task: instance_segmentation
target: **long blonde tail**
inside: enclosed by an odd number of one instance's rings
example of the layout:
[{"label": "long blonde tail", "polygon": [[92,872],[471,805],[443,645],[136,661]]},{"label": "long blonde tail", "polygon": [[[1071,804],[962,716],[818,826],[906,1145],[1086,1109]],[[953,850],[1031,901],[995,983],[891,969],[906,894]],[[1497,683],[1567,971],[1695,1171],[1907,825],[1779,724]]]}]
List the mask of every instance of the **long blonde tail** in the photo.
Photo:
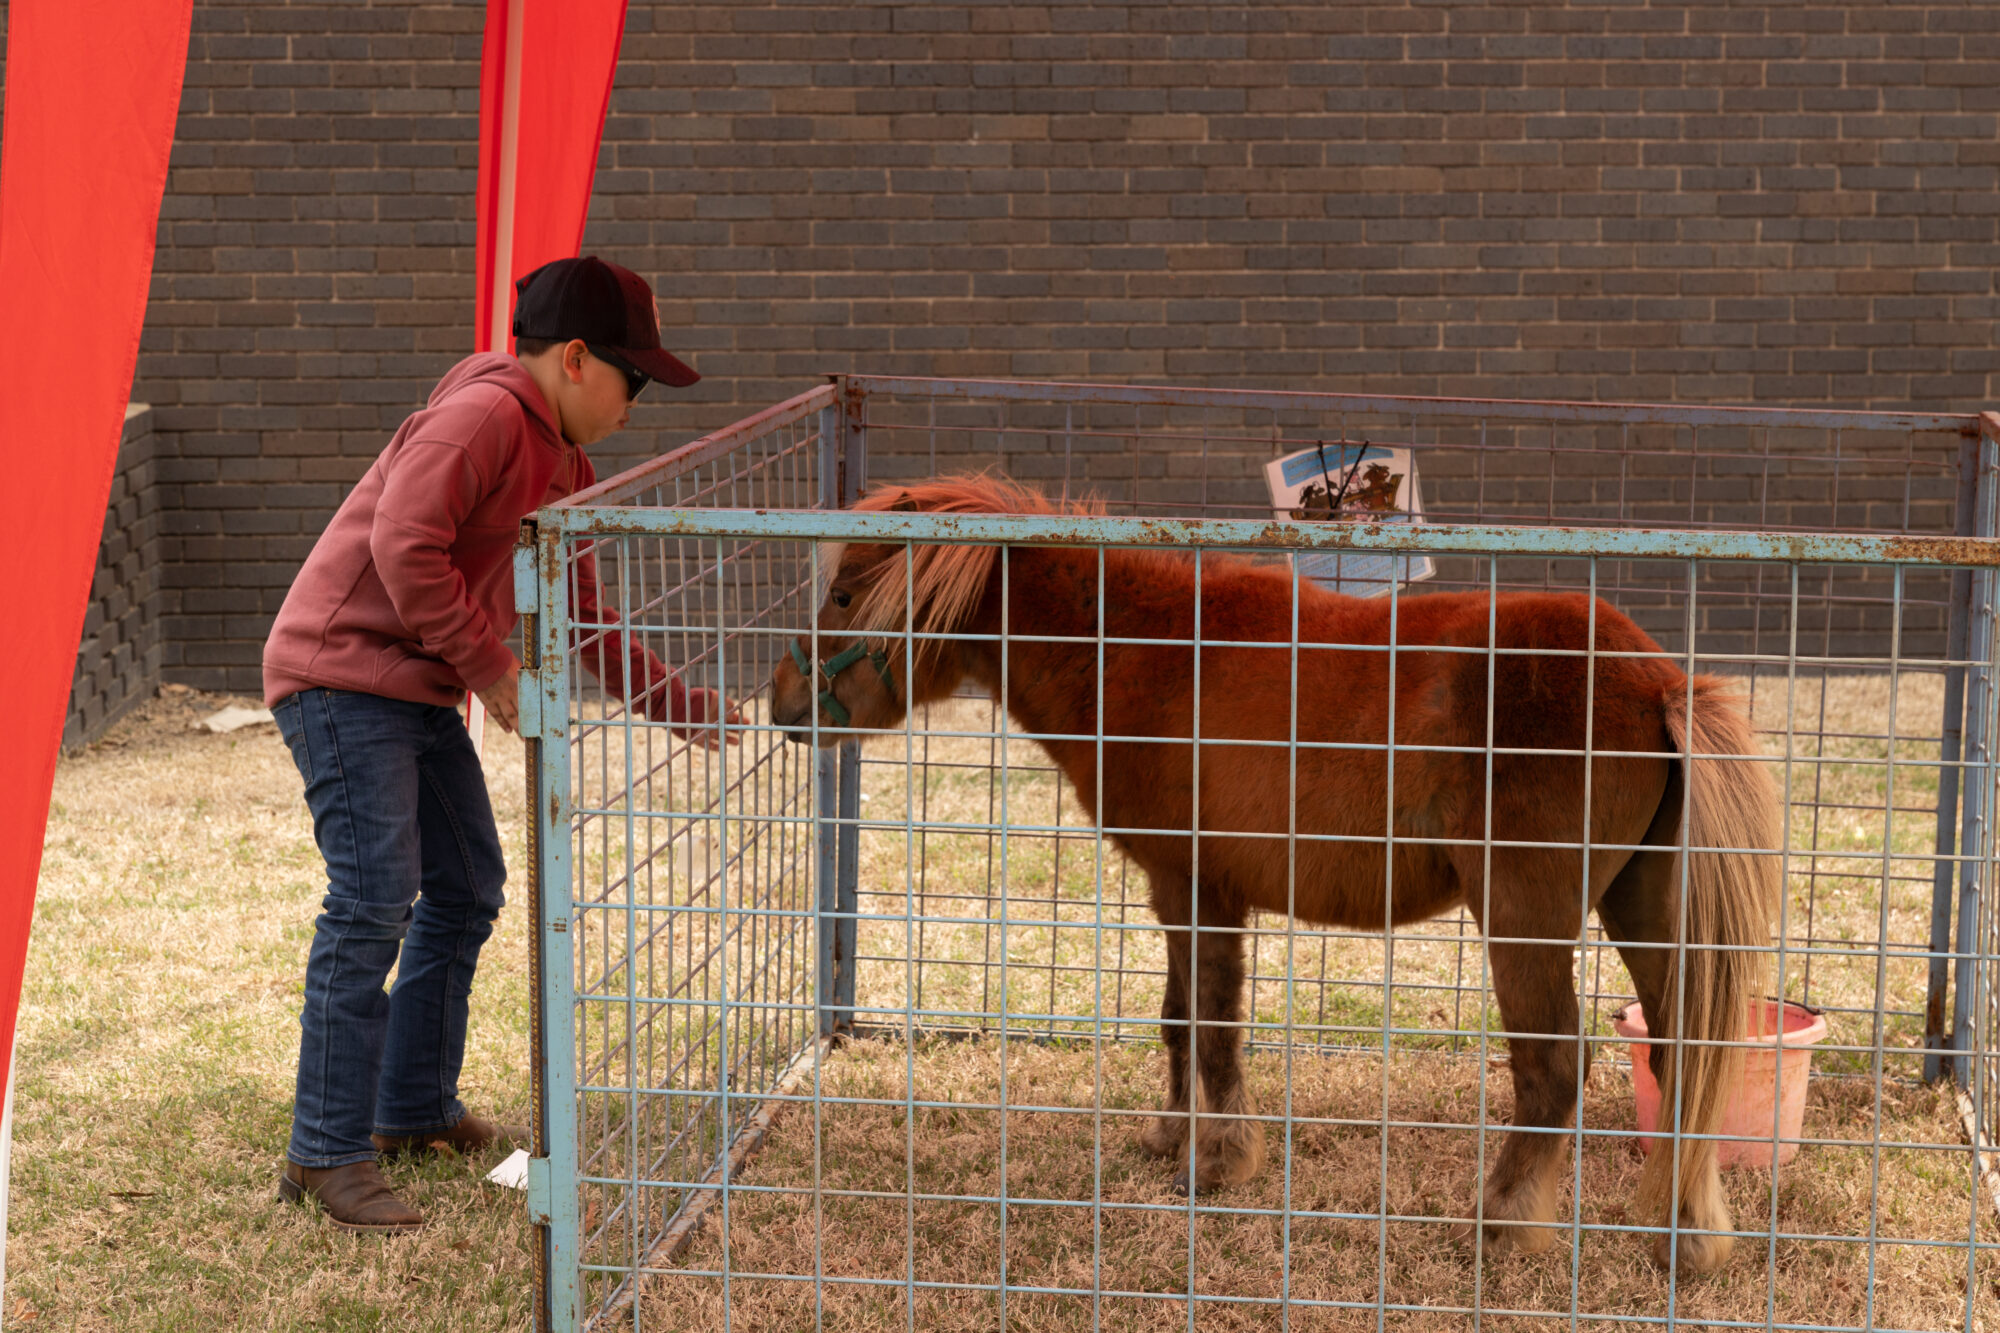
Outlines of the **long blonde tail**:
[{"label": "long blonde tail", "polygon": [[[1782,889],[1779,858],[1740,850],[1780,847],[1780,808],[1777,790],[1764,764],[1719,758],[1683,758],[1687,858],[1682,948],[1676,950],[1677,967],[1669,972],[1662,1014],[1645,1014],[1651,1037],[1698,1042],[1742,1042],[1753,1005],[1763,994],[1771,925]],[[1683,1133],[1716,1134],[1742,1066],[1741,1047],[1676,1043],[1671,1047],[1661,1089],[1660,1129],[1672,1130],[1676,1094],[1680,1096],[1680,1126]],[[1756,755],[1758,745],[1741,701],[1724,679],[1699,675],[1692,680],[1692,715],[1683,689],[1673,690],[1663,707],[1667,731],[1682,755]],[[1661,1138],[1648,1159],[1638,1190],[1641,1213],[1671,1221],[1670,1198],[1686,1216],[1714,1216],[1689,1196],[1713,1187],[1714,1141],[1684,1139],[1679,1146],[1677,1179],[1673,1144]]]}]

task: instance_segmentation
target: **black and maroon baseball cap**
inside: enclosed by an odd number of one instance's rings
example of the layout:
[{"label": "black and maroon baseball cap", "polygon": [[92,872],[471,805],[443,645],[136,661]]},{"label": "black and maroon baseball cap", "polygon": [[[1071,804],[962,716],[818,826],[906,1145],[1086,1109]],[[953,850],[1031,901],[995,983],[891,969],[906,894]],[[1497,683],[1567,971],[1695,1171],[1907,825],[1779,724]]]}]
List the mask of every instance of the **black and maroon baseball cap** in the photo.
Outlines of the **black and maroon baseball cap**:
[{"label": "black and maroon baseball cap", "polygon": [[607,349],[645,375],[673,387],[686,387],[700,380],[697,372],[661,347],[654,296],[646,281],[627,268],[591,256],[554,260],[534,270],[517,282],[517,300],[512,326],[513,336],[555,341],[579,339],[593,346]]}]

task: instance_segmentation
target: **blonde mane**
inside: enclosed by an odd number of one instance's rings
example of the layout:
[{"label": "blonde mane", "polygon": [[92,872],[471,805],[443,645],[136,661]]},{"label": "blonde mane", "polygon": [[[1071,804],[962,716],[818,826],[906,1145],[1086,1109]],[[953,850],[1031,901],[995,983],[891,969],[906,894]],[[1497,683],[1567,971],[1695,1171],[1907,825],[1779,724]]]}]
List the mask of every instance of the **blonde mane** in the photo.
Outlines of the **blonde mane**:
[{"label": "blonde mane", "polygon": [[[888,556],[860,575],[863,581],[851,623],[860,632],[873,635],[900,634],[906,626],[923,633],[947,634],[962,628],[977,608],[992,575],[999,548],[991,545],[913,544],[907,548],[891,545]],[[1095,499],[1055,501],[1032,488],[1007,478],[985,475],[945,477],[917,484],[882,486],[863,496],[853,507],[855,511],[1047,515],[1104,513],[1103,504]],[[822,577],[830,579],[846,552],[842,546],[821,552]],[[941,647],[939,640],[922,640],[916,646],[921,657],[935,654]]]}]

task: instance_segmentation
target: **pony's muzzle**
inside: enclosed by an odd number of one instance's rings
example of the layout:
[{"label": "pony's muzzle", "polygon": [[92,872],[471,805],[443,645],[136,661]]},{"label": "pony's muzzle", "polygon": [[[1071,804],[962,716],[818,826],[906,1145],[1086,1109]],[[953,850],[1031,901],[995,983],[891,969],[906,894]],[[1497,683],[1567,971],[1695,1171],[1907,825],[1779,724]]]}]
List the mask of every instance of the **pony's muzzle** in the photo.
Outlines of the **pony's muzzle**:
[{"label": "pony's muzzle", "polygon": [[[813,741],[813,714],[815,703],[814,697],[807,693],[803,703],[787,704],[780,693],[774,695],[771,720],[782,732],[786,741],[799,745],[811,745]],[[823,735],[822,743],[829,746],[835,744],[839,738],[833,735]]]},{"label": "pony's muzzle", "polygon": [[[834,693],[837,677],[862,661],[871,662],[882,685],[892,700],[896,697],[895,681],[885,651],[857,640],[824,660],[811,658],[796,638],[788,645],[791,664],[802,682],[822,685],[816,696],[817,707],[830,721],[832,727],[847,728],[853,723],[853,716],[848,706]],[[813,696],[808,695],[808,701],[800,706],[795,717],[789,720],[780,717],[775,707],[773,717],[787,732],[788,740],[805,743],[810,733],[803,730],[806,713],[815,706]],[[780,676],[785,666],[782,662],[779,669]]]},{"label": "pony's muzzle", "polygon": [[773,706],[772,720],[781,730],[787,741],[796,744],[811,744],[812,734],[810,713],[812,706],[810,699],[804,707],[789,711],[781,706]]}]

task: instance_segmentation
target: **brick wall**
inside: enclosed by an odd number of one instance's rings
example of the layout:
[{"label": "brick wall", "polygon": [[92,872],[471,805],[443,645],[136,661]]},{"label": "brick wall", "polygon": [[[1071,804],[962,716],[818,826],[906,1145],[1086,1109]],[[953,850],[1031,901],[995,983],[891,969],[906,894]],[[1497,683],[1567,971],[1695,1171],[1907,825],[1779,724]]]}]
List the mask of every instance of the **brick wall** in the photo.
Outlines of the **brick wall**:
[{"label": "brick wall", "polygon": [[[1970,408],[1995,398],[1995,269],[2000,260],[2000,4],[1940,3],[1319,4],[644,4],[634,0],[586,244],[654,278],[672,338],[709,379],[671,400],[656,391],[605,461],[630,461],[840,369],[1510,396]],[[201,0],[138,385],[160,412],[168,676],[212,688],[254,689],[259,643],[291,574],[341,495],[437,375],[470,346],[479,5],[391,3],[298,6]]]},{"label": "brick wall", "polygon": [[100,550],[85,616],[62,744],[73,751],[96,739],[132,707],[152,695],[160,680],[163,650],[161,634],[161,528],[153,410],[142,402],[128,407],[112,482]]}]

